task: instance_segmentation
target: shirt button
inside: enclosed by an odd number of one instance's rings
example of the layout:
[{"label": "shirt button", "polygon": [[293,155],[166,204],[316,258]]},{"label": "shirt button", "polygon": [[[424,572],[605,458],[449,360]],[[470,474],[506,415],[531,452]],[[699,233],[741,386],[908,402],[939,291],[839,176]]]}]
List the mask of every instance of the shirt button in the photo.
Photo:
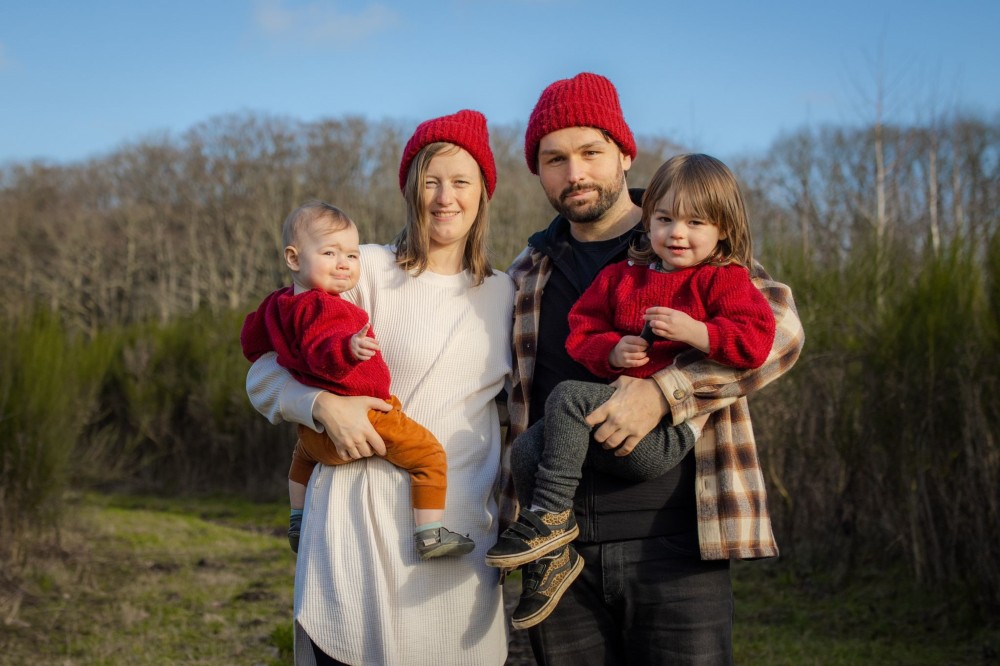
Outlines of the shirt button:
[{"label": "shirt button", "polygon": [[678,400],[682,400],[687,396],[687,392],[681,389],[675,389],[673,392],[674,399]]}]

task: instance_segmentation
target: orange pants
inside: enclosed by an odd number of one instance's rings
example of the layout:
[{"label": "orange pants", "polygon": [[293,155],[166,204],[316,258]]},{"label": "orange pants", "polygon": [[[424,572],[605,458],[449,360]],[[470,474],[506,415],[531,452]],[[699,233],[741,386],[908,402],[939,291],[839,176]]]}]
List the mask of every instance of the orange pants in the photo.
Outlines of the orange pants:
[{"label": "orange pants", "polygon": [[[411,499],[413,509],[444,509],[447,484],[447,464],[445,451],[431,432],[405,414],[397,397],[391,395],[389,401],[393,408],[388,412],[369,410],[368,417],[377,433],[382,437],[386,447],[385,459],[408,472],[411,479]],[[325,433],[318,433],[305,426],[299,426],[297,442],[288,476],[290,480],[306,485],[316,464],[338,465],[355,461],[338,456],[333,443]]]}]

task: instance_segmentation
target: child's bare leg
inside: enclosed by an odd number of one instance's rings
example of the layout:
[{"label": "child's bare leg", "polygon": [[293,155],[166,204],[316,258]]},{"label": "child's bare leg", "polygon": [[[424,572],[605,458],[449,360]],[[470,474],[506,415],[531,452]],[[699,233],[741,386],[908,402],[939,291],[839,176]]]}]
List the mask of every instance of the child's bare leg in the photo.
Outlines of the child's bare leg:
[{"label": "child's bare leg", "polygon": [[306,486],[289,479],[288,484],[290,508],[300,510],[304,508],[304,503],[306,491]]},{"label": "child's bare leg", "polygon": [[290,514],[288,535],[290,547],[297,554],[300,537],[302,519],[306,490],[306,486],[302,484],[289,479],[288,483],[290,507]]},{"label": "child's bare leg", "polygon": [[414,508],[413,511],[414,524],[417,530],[430,523],[439,523],[443,520],[444,513],[444,509],[422,509]]}]

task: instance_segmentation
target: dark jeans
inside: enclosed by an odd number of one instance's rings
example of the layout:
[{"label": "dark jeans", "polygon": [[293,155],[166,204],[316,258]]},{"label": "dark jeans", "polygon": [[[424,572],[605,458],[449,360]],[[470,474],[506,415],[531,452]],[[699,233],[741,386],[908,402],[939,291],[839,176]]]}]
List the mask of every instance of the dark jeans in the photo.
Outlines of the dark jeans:
[{"label": "dark jeans", "polygon": [[594,544],[573,543],[586,563],[579,577],[569,588],[552,614],[539,625],[529,630],[534,655],[540,666],[683,665],[688,666],[729,665],[733,664],[732,647],[733,602],[729,561],[702,561],[671,542],[669,537],[654,537],[645,539]]}]

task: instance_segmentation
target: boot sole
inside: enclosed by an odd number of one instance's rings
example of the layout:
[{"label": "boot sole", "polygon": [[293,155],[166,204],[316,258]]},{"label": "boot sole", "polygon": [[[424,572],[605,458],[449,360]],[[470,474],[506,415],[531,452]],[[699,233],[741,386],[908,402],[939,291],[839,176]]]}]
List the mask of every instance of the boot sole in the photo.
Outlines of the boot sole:
[{"label": "boot sole", "polygon": [[498,556],[485,555],[485,563],[489,566],[500,568],[515,568],[534,561],[573,541],[579,534],[579,525],[574,525],[572,529],[552,540],[543,543],[530,550],[508,555]]},{"label": "boot sole", "polygon": [[566,591],[579,575],[584,566],[584,562],[583,558],[578,556],[576,564],[569,572],[563,583],[555,592],[554,596],[549,599],[538,611],[524,618],[518,619],[512,619],[512,627],[518,630],[527,629],[540,623],[544,620],[552,613]]}]

